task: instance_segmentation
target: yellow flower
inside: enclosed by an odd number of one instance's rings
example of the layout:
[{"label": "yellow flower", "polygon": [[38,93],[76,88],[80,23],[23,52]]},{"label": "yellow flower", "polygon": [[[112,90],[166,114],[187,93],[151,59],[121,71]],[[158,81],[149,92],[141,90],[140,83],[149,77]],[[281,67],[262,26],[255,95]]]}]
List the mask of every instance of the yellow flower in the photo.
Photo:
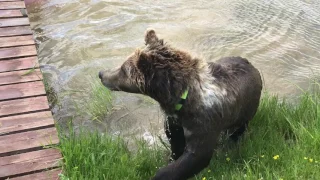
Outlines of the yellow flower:
[{"label": "yellow flower", "polygon": [[209,169],[208,172],[209,173],[212,171]]},{"label": "yellow flower", "polygon": [[231,160],[228,156],[226,159],[226,161],[230,161]]},{"label": "yellow flower", "polygon": [[276,155],[272,158],[275,160],[279,159],[280,156],[278,155]]},{"label": "yellow flower", "polygon": [[261,158],[264,158],[265,155],[261,155]]},{"label": "yellow flower", "polygon": [[206,177],[203,177],[202,180],[206,180]]},{"label": "yellow flower", "polygon": [[310,158],[309,161],[311,164],[313,161],[313,159]]},{"label": "yellow flower", "polygon": [[303,158],[306,160],[309,158],[305,157]]}]

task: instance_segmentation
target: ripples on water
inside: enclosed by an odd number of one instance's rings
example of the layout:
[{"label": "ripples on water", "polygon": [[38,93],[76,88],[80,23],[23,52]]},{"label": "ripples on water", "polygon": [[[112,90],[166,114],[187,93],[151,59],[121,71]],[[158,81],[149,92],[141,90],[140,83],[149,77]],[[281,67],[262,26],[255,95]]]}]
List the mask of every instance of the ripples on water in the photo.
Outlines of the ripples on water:
[{"label": "ripples on water", "polygon": [[[90,75],[96,76],[99,69],[120,65],[135,48],[143,46],[143,34],[147,27],[154,27],[160,36],[173,45],[189,51],[198,56],[204,58],[208,61],[214,61],[223,56],[242,56],[247,58],[263,73],[266,89],[274,93],[289,96],[299,93],[297,86],[307,88],[310,78],[320,79],[320,1],[316,0],[230,0],[200,1],[182,0],[173,2],[136,0],[136,1],[71,0],[67,1],[56,0],[38,1],[28,7],[32,24],[35,31],[38,44],[39,59],[43,70],[50,79],[54,88],[59,95],[69,91],[80,89],[88,84],[84,78]],[[121,131],[125,135],[140,134],[147,130],[157,132],[162,128],[162,119],[157,105],[144,105],[143,97],[120,92],[117,99],[127,106],[110,117],[107,124],[109,132],[118,132],[120,126],[127,130]],[[54,108],[55,118],[63,121],[73,115],[72,99],[83,98],[76,95],[60,97],[62,106]],[[129,118],[118,118],[117,113],[122,114],[129,111],[125,108],[131,109]],[[81,124],[92,124],[84,119],[79,118],[75,121]]]}]

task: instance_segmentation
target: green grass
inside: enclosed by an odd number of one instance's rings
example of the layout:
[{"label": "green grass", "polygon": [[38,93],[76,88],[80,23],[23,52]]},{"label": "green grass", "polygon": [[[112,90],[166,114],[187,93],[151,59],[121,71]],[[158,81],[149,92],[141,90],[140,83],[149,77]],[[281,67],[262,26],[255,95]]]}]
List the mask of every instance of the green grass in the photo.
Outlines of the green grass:
[{"label": "green grass", "polygon": [[[59,99],[68,96],[70,101],[72,101],[75,108],[76,109],[74,113],[75,116],[80,116],[84,114],[88,114],[91,120],[102,121],[106,116],[108,114],[112,111],[112,96],[110,91],[96,78],[90,76],[86,78],[86,82],[90,82],[85,87],[81,88],[80,87],[76,90],[69,91],[63,92],[58,95],[51,84],[50,80],[47,76],[43,76],[43,81],[45,88],[46,93],[50,106],[58,105],[58,106],[62,107],[62,105],[59,101]],[[80,98],[73,98],[75,97],[82,97]],[[31,71],[27,73],[32,73]]]},{"label": "green grass", "polygon": [[66,179],[75,180],[73,179],[82,180],[101,180],[99,179],[122,180],[147,179],[154,173],[158,166],[164,164],[163,159],[164,149],[157,147],[149,148],[143,141],[137,141],[138,152],[132,153],[127,149],[127,146],[123,140],[118,137],[113,137],[106,135],[102,135],[96,132],[88,132],[82,131],[76,134],[72,131],[67,135],[60,137],[61,142],[60,149],[64,157],[64,161],[63,168],[64,172],[61,176],[61,179],[68,180]]},{"label": "green grass", "polygon": [[55,91],[54,92],[54,88],[50,85],[53,84],[49,82],[49,78],[47,78],[44,74],[43,77],[43,81],[42,79],[45,89],[46,93],[48,100],[48,101],[51,107],[58,104],[58,97]]},{"label": "green grass", "polygon": [[[295,105],[279,99],[277,97],[265,95],[262,99],[257,114],[250,124],[247,132],[237,145],[231,143],[227,141],[217,149],[217,152],[213,156],[210,166],[201,172],[195,179],[205,180],[214,179],[248,179],[252,180],[263,179],[320,179],[320,94],[314,95],[304,94]],[[155,174],[157,167],[165,165],[168,152],[162,147],[157,147],[149,148],[143,143],[138,143],[138,152],[129,152],[126,145],[120,138],[113,138],[107,135],[100,135],[97,133],[88,133],[83,131],[76,135],[72,131],[69,136],[62,136],[60,148],[64,157],[63,171],[62,179],[102,179],[119,180],[126,179],[135,180],[148,179]]]},{"label": "green grass", "polygon": [[90,118],[90,120],[102,122],[105,119],[107,115],[111,112],[113,107],[112,104],[112,98],[111,91],[104,86],[101,82],[101,81],[96,78],[89,76],[90,77],[86,77],[86,82],[89,82],[88,83],[84,85],[84,87],[77,89],[79,90],[75,90],[69,91],[64,93],[64,96],[69,96],[71,101],[72,101],[75,108],[74,115],[77,116],[89,115],[90,116],[85,118]]},{"label": "green grass", "polygon": [[105,87],[103,85],[97,78],[91,78],[90,83],[90,93],[89,101],[85,104],[85,108],[86,112],[88,112],[92,119],[92,120],[96,120],[101,121],[107,114],[111,112],[112,106],[112,102],[111,104],[112,99],[111,92]]}]

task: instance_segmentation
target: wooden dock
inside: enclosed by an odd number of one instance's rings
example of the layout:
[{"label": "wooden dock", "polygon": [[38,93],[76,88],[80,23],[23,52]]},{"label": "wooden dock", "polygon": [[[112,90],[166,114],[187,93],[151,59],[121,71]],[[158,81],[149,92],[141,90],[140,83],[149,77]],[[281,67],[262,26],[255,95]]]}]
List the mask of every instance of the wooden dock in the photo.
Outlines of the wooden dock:
[{"label": "wooden dock", "polygon": [[27,180],[58,179],[58,175],[61,171],[59,168],[61,157],[60,152],[56,149],[44,147],[53,144],[57,144],[59,141],[53,118],[48,103],[40,69],[39,70],[35,44],[29,22],[28,18],[23,12],[25,5],[24,1],[18,0],[0,0],[0,179],[16,179]]}]

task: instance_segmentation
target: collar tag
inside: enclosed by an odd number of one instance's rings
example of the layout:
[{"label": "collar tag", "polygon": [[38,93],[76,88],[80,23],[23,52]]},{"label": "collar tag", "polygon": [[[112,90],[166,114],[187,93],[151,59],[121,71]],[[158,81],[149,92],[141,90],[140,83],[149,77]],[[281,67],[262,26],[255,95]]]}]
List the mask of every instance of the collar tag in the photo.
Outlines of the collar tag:
[{"label": "collar tag", "polygon": [[185,102],[188,95],[188,90],[189,89],[185,90],[183,94],[182,93],[181,98],[178,104],[175,105],[175,110],[178,111],[180,110]]}]

